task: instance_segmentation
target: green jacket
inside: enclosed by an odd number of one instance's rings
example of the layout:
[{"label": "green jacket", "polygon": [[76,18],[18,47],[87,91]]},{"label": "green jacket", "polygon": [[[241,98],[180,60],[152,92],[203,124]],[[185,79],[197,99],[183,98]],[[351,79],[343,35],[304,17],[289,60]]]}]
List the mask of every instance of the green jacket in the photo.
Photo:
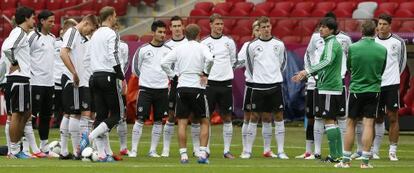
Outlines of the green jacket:
[{"label": "green jacket", "polygon": [[335,35],[332,35],[324,38],[325,44],[323,52],[320,59],[319,63],[309,67],[306,70],[308,74],[313,75],[318,75],[318,78],[316,84],[317,89],[320,94],[333,94],[338,95],[342,93],[343,89],[343,84],[341,75],[342,55],[342,48],[340,43],[336,39]]},{"label": "green jacket", "polygon": [[349,49],[347,63],[347,68],[350,70],[351,74],[350,92],[353,93],[379,92],[380,92],[381,86],[382,75],[384,71],[386,64],[387,51],[385,47],[375,42],[374,38],[370,37],[363,37],[361,40],[351,45]]}]

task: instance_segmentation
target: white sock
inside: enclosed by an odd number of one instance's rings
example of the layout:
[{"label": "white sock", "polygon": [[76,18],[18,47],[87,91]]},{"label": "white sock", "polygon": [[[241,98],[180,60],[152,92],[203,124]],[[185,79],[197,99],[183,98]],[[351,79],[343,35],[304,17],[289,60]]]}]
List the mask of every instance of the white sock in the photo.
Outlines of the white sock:
[{"label": "white sock", "polygon": [[383,123],[375,123],[375,136],[374,138],[373,145],[372,149],[373,153],[379,154],[379,150],[382,142],[382,140],[384,136],[385,128],[385,124]]},{"label": "white sock", "polygon": [[69,124],[69,118],[65,117],[63,117],[60,126],[60,138],[61,152],[60,154],[64,156],[67,156],[68,154],[68,148],[67,146],[69,134],[68,128]]},{"label": "white sock", "polygon": [[248,128],[248,132],[246,146],[246,150],[245,152],[251,153],[252,151],[252,146],[253,146],[257,131],[257,123],[249,122]]},{"label": "white sock", "polygon": [[363,148],[362,139],[363,126],[362,121],[358,121],[356,125],[355,135],[356,137],[357,146],[357,150],[355,151],[360,152],[362,153]]},{"label": "white sock", "polygon": [[212,138],[211,137],[212,133],[211,132],[211,125],[210,123],[209,130],[209,135],[208,142],[206,148],[205,152],[206,151],[208,153],[210,153],[210,148],[209,145],[210,147],[210,142]]},{"label": "white sock", "polygon": [[90,130],[89,126],[89,122],[90,118],[87,116],[81,116],[79,123],[80,127],[80,132],[81,134],[85,132],[86,132],[88,135],[90,131],[88,130]]},{"label": "white sock", "polygon": [[389,147],[389,153],[396,153],[397,151],[397,144],[395,143],[391,143]]},{"label": "white sock", "polygon": [[33,153],[39,153],[40,151],[40,150],[37,145],[33,130],[32,123],[31,121],[28,121],[25,126],[24,131],[24,135],[31,148]]},{"label": "white sock", "polygon": [[7,120],[5,126],[5,131],[6,141],[8,149],[8,153],[10,153],[11,149],[10,148],[10,144],[11,144],[9,132],[10,128],[10,122],[11,121]]},{"label": "white sock", "polygon": [[224,149],[224,153],[226,153],[230,152],[230,147],[233,133],[233,129],[232,122],[228,122],[230,123],[224,123],[223,126],[223,133]]},{"label": "white sock", "polygon": [[262,153],[265,153],[271,151],[270,145],[271,147],[272,134],[273,130],[272,129],[272,124],[269,122],[262,122],[262,135],[264,142],[263,141],[264,148],[264,152]]},{"label": "white sock", "polygon": [[133,127],[132,134],[132,145],[131,150],[137,152],[139,142],[142,134],[143,124],[137,121],[136,121]]},{"label": "white sock", "polygon": [[79,148],[81,138],[80,127],[80,120],[76,119],[77,118],[70,117],[69,120],[69,127],[68,129],[71,136],[73,150],[73,154],[77,157],[80,151]]},{"label": "white sock", "polygon": [[174,123],[172,122],[168,122],[168,120],[164,126],[163,133],[163,153],[169,153],[170,149],[170,147],[171,139],[174,133]]},{"label": "white sock", "polygon": [[199,157],[207,158],[205,157],[207,157],[207,153],[209,153],[207,150],[209,149],[206,147],[200,146],[199,151],[200,149],[199,153]]},{"label": "white sock", "polygon": [[25,154],[30,155],[30,148],[29,143],[25,137],[22,137],[21,140],[22,152],[27,153]]},{"label": "white sock", "polygon": [[341,136],[342,146],[342,150],[344,150],[345,132],[346,134],[346,117],[341,117],[337,119],[338,123],[338,126],[340,130]]},{"label": "white sock", "polygon": [[101,135],[102,135],[110,130],[106,124],[105,122],[101,122],[89,135],[89,139],[93,139],[92,140],[96,138]]},{"label": "white sock", "polygon": [[20,142],[14,143],[15,142],[11,142],[10,145],[10,150],[11,148],[10,153],[14,155],[15,155],[19,153],[20,151]]},{"label": "white sock", "polygon": [[284,122],[283,120],[279,122],[275,121],[275,136],[277,143],[278,149],[278,153],[284,153],[284,147],[285,131],[285,127]]},{"label": "white sock", "polygon": [[321,155],[321,146],[323,137],[324,129],[324,124],[323,119],[319,118],[315,118],[314,127],[314,140],[315,150],[315,154],[317,154]]},{"label": "white sock", "polygon": [[98,157],[103,158],[107,157],[106,156],[105,149],[104,138],[103,136],[99,136],[99,137],[94,138],[94,141],[96,145],[98,153]]},{"label": "white sock", "polygon": [[110,146],[109,135],[109,133],[107,132],[102,136],[104,149],[106,154],[112,156],[113,154],[113,152]]},{"label": "white sock", "polygon": [[248,134],[247,130],[249,122],[248,121],[244,121],[241,129],[242,140],[243,150],[241,151],[245,151],[246,144],[247,140],[247,134]]},{"label": "white sock", "polygon": [[314,141],[312,140],[306,140],[306,152],[308,153],[312,153],[312,147],[314,143]]},{"label": "white sock", "polygon": [[127,149],[127,124],[125,120],[124,120],[120,122],[117,127],[117,132],[119,137],[120,145],[120,150]]},{"label": "white sock", "polygon": [[49,152],[48,141],[49,140],[41,140],[40,143],[40,148],[42,152]]},{"label": "white sock", "polygon": [[200,142],[200,123],[192,123],[191,126],[191,133],[193,145],[193,152],[195,153],[199,152]]},{"label": "white sock", "polygon": [[182,160],[188,160],[187,148],[180,148],[179,151],[181,159]]},{"label": "white sock", "polygon": [[151,139],[151,143],[150,152],[156,152],[156,149],[160,138],[162,134],[162,122],[156,122],[153,124]]}]

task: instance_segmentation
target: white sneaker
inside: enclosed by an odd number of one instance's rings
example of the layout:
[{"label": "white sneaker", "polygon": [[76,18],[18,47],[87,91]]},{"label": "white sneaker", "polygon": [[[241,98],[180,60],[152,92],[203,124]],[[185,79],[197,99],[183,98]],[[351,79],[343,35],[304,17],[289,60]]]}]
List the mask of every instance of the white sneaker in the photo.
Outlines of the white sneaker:
[{"label": "white sneaker", "polygon": [[148,154],[148,156],[154,158],[158,158],[162,156],[158,155],[155,151],[150,151]]},{"label": "white sneaker", "polygon": [[304,159],[305,158],[307,153],[306,152],[300,155],[294,157],[297,159]]},{"label": "white sneaker", "polygon": [[306,160],[315,160],[315,158],[316,160],[315,155],[312,154],[310,155],[309,156],[304,158]]},{"label": "white sneaker", "polygon": [[362,164],[361,163],[360,168],[365,169],[373,168],[374,167],[370,164]]},{"label": "white sneaker", "polygon": [[48,156],[49,157],[55,158],[59,158],[59,154],[56,153],[52,151],[49,151]]},{"label": "white sneaker", "polygon": [[389,157],[390,161],[398,161],[399,160],[396,154],[397,153],[389,153]]},{"label": "white sneaker", "polygon": [[381,157],[377,154],[375,152],[372,156],[372,159],[377,160],[381,159],[379,158]]},{"label": "white sneaker", "polygon": [[169,157],[169,151],[163,151],[161,155],[161,157]]},{"label": "white sneaker", "polygon": [[[352,154],[350,158],[353,160],[354,159],[358,160],[356,159],[359,158],[360,158],[362,156],[360,152],[356,152]],[[360,160],[361,159],[359,159],[359,160]]]},{"label": "white sneaker", "polygon": [[278,153],[278,158],[281,159],[289,159],[289,157],[284,153]]},{"label": "white sneaker", "polygon": [[350,163],[346,163],[340,162],[336,164],[333,166],[336,168],[350,168]]},{"label": "white sneaker", "polygon": [[137,157],[137,151],[132,150],[128,153],[128,157],[134,158]]},{"label": "white sneaker", "polygon": [[270,158],[277,158],[279,157],[275,154],[270,150],[270,151],[265,152],[263,153],[263,157]]},{"label": "white sneaker", "polygon": [[250,159],[251,157],[251,153],[245,152],[243,152],[240,156],[241,159]]},{"label": "white sneaker", "polygon": [[361,155],[360,157],[354,158],[354,160],[362,160],[363,157]]}]

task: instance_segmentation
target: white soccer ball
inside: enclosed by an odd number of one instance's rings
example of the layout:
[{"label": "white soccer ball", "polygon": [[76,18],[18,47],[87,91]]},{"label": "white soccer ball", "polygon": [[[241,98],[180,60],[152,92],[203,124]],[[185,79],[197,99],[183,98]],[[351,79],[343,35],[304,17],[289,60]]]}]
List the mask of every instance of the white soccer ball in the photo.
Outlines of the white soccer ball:
[{"label": "white soccer ball", "polygon": [[97,162],[99,159],[98,152],[96,151],[95,150],[92,154],[91,159],[93,162]]},{"label": "white soccer ball", "polygon": [[49,143],[49,151],[52,152],[57,153],[55,154],[60,154],[61,150],[60,142],[58,141],[51,141],[53,142]]},{"label": "white soccer ball", "polygon": [[81,154],[82,158],[82,161],[92,161],[93,149],[90,147],[88,147],[84,149]]}]

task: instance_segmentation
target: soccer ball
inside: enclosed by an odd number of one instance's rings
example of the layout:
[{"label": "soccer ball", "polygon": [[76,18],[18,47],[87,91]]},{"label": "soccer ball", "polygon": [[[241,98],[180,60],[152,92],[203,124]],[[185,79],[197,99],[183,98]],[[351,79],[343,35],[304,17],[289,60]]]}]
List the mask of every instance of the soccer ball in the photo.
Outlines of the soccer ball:
[{"label": "soccer ball", "polygon": [[51,141],[53,142],[49,143],[49,151],[57,154],[60,154],[61,150],[60,142],[58,141]]},{"label": "soccer ball", "polygon": [[88,162],[92,161],[94,162],[98,161],[98,153],[91,148],[92,147],[88,147],[84,149],[81,154],[82,158],[82,161]]}]

